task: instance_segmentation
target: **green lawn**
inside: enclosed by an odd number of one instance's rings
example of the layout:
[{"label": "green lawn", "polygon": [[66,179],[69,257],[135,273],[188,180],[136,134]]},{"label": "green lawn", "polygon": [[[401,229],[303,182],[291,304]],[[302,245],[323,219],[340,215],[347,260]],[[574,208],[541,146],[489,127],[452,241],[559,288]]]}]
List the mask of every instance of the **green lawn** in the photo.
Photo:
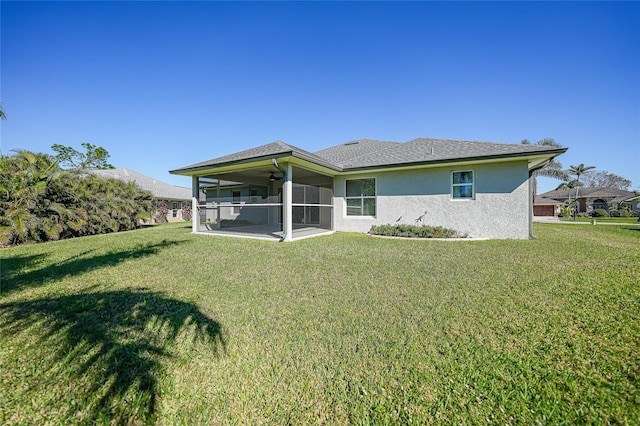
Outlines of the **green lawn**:
[{"label": "green lawn", "polygon": [[569,226],[558,224],[535,224],[536,241],[433,241],[386,239],[350,234],[338,234],[286,244],[192,235],[188,227],[171,225],[129,232],[0,250],[2,292],[0,296],[0,424],[158,423],[163,424],[435,424],[640,424],[640,228],[631,226]]},{"label": "green lawn", "polygon": [[[637,217],[598,217],[594,219],[598,222],[607,223],[632,224],[636,224],[640,225]],[[591,222],[593,218],[576,218],[576,221],[581,222]],[[571,218],[566,221],[573,221],[573,218]],[[560,219],[563,221],[566,219]]]}]

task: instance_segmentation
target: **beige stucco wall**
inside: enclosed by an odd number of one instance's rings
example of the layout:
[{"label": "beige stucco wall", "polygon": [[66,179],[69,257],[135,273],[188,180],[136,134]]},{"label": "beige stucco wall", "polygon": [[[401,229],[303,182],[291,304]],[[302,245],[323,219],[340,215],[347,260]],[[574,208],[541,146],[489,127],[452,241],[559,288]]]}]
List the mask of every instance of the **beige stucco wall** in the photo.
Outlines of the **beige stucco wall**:
[{"label": "beige stucco wall", "polygon": [[[344,177],[337,177],[334,181],[334,226],[336,231],[361,232],[368,232],[372,225],[403,223],[437,225],[451,228],[475,238],[523,239],[529,238],[529,208],[528,169],[526,161],[519,161],[456,167],[446,167],[400,172],[366,173]],[[376,217],[355,217],[346,215],[345,190],[345,179],[369,178],[376,177]],[[475,200],[453,200],[451,196],[451,177],[452,171],[474,170]],[[417,221],[425,212],[424,221]]]},{"label": "beige stucco wall", "polygon": [[[161,201],[165,203],[167,207],[168,211],[166,217],[166,221],[171,223],[172,222],[179,222],[183,221],[182,212],[182,206],[186,205],[190,205],[190,201],[178,201],[177,202],[178,206],[175,218],[173,215],[173,203],[177,201],[174,201],[168,200],[154,200],[157,201]],[[153,223],[157,223],[154,216],[152,220]]]}]

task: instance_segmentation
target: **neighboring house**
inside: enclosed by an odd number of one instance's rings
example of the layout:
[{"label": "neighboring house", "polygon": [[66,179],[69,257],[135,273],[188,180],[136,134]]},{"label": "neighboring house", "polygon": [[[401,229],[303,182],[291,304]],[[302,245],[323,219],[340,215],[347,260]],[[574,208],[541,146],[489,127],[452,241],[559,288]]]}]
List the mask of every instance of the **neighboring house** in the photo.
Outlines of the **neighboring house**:
[{"label": "neighboring house", "polygon": [[560,215],[562,206],[564,206],[564,202],[550,198],[540,195],[536,195],[534,199],[533,212],[535,216],[556,216]]},{"label": "neighboring house", "polygon": [[416,139],[405,143],[368,140],[357,140],[312,153],[279,141],[177,169],[170,173],[192,177],[193,215],[193,232],[210,231],[221,233],[277,238],[285,241],[333,231],[368,232],[373,224],[423,224],[445,226],[474,237],[527,239],[531,234],[532,213],[531,174],[568,149],[547,146],[432,139]]},{"label": "neighboring house", "polygon": [[[134,182],[138,187],[151,193],[153,198],[154,202],[163,202],[167,205],[168,212],[166,216],[166,221],[171,222],[182,221],[182,208],[186,205],[191,206],[191,188],[177,186],[166,183],[125,168],[118,169],[96,169],[88,170],[88,172],[106,179],[116,179],[128,182]],[[152,221],[156,222],[155,217]]]},{"label": "neighboring house", "polygon": [[[589,214],[595,210],[600,209],[608,211],[611,209],[617,209],[621,203],[626,202],[630,204],[632,210],[639,210],[640,206],[639,201],[640,195],[634,192],[612,188],[579,188],[578,193],[578,202],[576,205],[576,212],[585,212]],[[554,215],[559,214],[559,208],[567,204],[571,201],[575,200],[576,190],[575,189],[560,189],[552,190],[536,196],[534,203],[534,214],[537,216],[548,216],[550,211],[546,206],[550,203],[555,203],[556,208]]]}]

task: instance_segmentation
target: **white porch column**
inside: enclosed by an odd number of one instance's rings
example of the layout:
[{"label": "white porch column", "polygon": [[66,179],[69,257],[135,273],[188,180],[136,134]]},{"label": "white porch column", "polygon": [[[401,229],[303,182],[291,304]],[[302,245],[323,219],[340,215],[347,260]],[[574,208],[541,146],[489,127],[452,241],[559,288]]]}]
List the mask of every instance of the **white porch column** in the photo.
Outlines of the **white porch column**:
[{"label": "white porch column", "polygon": [[221,219],[220,194],[220,178],[216,179],[216,216],[216,229],[221,229]]},{"label": "white porch column", "polygon": [[192,232],[198,232],[199,220],[200,220],[199,205],[199,178],[196,176],[192,176]]},{"label": "white porch column", "polygon": [[292,241],[292,185],[293,181],[292,176],[292,166],[289,162],[286,166],[287,172],[284,177],[283,188],[283,230],[285,234],[285,237],[283,241]]}]

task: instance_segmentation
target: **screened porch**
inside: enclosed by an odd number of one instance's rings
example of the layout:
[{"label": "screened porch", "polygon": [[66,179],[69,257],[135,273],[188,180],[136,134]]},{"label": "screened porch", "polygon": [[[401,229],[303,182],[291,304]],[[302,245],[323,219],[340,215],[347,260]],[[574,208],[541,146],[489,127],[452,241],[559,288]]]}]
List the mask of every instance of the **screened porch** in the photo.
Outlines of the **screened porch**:
[{"label": "screened porch", "polygon": [[[288,164],[284,166],[276,165],[249,168],[204,176],[194,177],[194,189],[197,189],[197,204],[194,202],[194,232],[209,234],[283,241],[289,241],[333,232],[333,177]],[[288,229],[287,220],[290,224]]]}]

